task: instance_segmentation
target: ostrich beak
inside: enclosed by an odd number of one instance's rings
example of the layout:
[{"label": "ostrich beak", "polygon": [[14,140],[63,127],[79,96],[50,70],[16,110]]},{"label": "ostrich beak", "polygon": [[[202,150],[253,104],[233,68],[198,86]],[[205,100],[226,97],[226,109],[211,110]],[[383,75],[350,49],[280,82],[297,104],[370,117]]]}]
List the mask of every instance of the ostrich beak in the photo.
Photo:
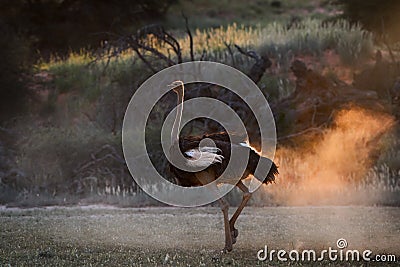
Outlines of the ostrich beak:
[{"label": "ostrich beak", "polygon": [[184,83],[182,81],[178,80],[174,81],[170,84],[168,85],[167,86],[167,87],[173,89],[179,86],[182,86]]},{"label": "ostrich beak", "polygon": [[168,85],[168,88],[172,89],[174,92],[178,94],[183,91],[183,89],[184,83],[182,81],[178,80],[176,81],[175,81]]}]

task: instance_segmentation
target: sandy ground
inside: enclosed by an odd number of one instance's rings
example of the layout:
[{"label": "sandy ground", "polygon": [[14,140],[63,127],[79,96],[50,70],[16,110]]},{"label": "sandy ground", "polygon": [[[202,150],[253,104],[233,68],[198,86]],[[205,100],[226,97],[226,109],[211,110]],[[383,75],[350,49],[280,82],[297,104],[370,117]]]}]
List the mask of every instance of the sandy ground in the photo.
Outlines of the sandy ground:
[{"label": "sandy ground", "polygon": [[[336,242],[339,238],[345,238],[348,244],[348,249],[370,250],[375,254],[394,254],[400,260],[400,208],[396,207],[267,207],[261,208],[247,207],[238,221],[239,236],[232,253],[224,254],[218,252],[223,248],[224,242],[222,214],[218,208],[209,207],[201,208],[117,208],[96,206],[86,207],[66,207],[31,209],[0,209],[1,236],[0,265],[41,265],[45,264],[58,265],[106,265],[157,266],[161,265],[180,266],[252,266],[257,265],[274,266],[278,265],[287,266],[288,263],[261,261],[257,259],[257,252],[267,245],[269,249],[301,250],[312,249],[319,251],[330,248],[337,249]],[[310,264],[306,262],[291,262],[302,266]],[[387,266],[398,266],[400,262],[395,263],[386,263]],[[339,267],[350,263],[336,262]],[[329,261],[325,261],[316,265],[324,265]],[[352,264],[365,265],[365,262],[357,263]]]}]

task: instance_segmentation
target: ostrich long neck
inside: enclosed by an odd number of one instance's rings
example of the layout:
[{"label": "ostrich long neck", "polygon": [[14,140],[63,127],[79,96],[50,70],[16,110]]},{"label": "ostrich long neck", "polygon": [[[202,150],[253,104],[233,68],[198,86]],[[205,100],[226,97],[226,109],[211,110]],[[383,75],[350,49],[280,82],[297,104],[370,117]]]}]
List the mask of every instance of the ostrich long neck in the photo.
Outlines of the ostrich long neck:
[{"label": "ostrich long neck", "polygon": [[182,83],[181,88],[182,86],[181,90],[179,90],[177,94],[178,94],[177,106],[178,106],[175,120],[173,126],[171,136],[171,144],[172,144],[179,141],[179,130],[182,117],[183,106],[184,94],[184,87]]}]

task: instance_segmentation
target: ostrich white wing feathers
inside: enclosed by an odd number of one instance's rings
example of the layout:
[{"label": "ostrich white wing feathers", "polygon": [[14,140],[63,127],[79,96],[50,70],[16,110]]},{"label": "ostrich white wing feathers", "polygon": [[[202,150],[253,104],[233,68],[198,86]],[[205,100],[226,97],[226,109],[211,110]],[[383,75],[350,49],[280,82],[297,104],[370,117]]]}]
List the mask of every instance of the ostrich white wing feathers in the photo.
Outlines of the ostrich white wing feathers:
[{"label": "ostrich white wing feathers", "polygon": [[193,149],[191,149],[189,150],[185,152],[184,152],[186,156],[190,157],[191,158],[196,159],[196,156],[198,156],[195,150]]},{"label": "ostrich white wing feathers", "polygon": [[224,158],[222,155],[218,155],[217,152],[220,152],[220,149],[213,147],[203,147],[199,149],[191,149],[185,152],[184,151],[185,155],[189,157],[189,159],[187,163],[189,166],[198,167],[207,167],[213,164],[217,163],[221,163]]},{"label": "ostrich white wing feathers", "polygon": [[203,146],[205,147],[201,147],[198,149],[202,152],[207,152],[216,154],[221,152],[221,149],[220,149],[216,147],[211,147]]}]

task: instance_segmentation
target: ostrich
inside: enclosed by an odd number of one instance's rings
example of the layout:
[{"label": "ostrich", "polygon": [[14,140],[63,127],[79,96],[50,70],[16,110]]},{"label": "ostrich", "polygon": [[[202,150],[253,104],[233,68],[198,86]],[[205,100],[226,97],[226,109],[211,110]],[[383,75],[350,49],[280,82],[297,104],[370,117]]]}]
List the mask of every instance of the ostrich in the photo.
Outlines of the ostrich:
[{"label": "ostrich", "polygon": [[[222,197],[219,200],[224,219],[225,243],[224,252],[228,252],[232,250],[232,246],[235,242],[238,235],[238,231],[235,227],[235,223],[243,209],[251,197],[252,194],[242,181],[250,175],[253,175],[258,163],[267,166],[271,166],[266,177],[256,177],[261,181],[266,184],[273,182],[278,172],[278,167],[269,159],[261,156],[242,139],[238,135],[230,138],[227,132],[222,132],[207,134],[200,136],[193,136],[179,137],[179,130],[183,111],[184,91],[184,83],[181,81],[175,81],[169,86],[178,95],[177,101],[178,107],[171,134],[171,138],[170,157],[178,159],[176,153],[183,152],[183,156],[185,166],[202,167],[202,170],[193,172],[181,170],[170,163],[170,171],[174,174],[177,185],[188,187],[205,185],[217,179],[224,171],[230,159],[231,148],[237,150],[241,153],[248,153],[249,157],[246,168],[239,181],[235,180],[235,184],[243,193],[243,197],[239,207],[229,220],[228,213],[229,205]],[[212,139],[216,147],[200,146],[200,141],[206,138]]]}]

